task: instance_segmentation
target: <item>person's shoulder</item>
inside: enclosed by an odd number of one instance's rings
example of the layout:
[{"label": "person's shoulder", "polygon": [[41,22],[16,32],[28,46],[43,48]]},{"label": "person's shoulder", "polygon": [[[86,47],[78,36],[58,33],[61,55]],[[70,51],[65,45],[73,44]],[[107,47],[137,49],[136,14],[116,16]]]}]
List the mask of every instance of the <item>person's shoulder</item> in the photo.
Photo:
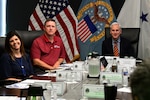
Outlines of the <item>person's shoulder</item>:
[{"label": "person's shoulder", "polygon": [[9,59],[10,57],[11,56],[7,53],[3,53],[0,58],[3,59]]},{"label": "person's shoulder", "polygon": [[59,36],[55,35],[54,37],[56,41],[62,41],[62,40]]},{"label": "person's shoulder", "polygon": [[57,39],[61,39],[59,36],[55,35],[54,37]]},{"label": "person's shoulder", "polygon": [[23,57],[23,59],[27,61],[31,60],[30,57],[31,56],[27,53],[25,53]]},{"label": "person's shoulder", "polygon": [[108,37],[110,38],[104,39],[104,42],[112,41],[112,37]]},{"label": "person's shoulder", "polygon": [[121,42],[122,41],[130,42],[130,40],[126,38],[122,37],[119,38],[121,38]]},{"label": "person's shoulder", "polygon": [[26,57],[31,56],[27,53],[25,53],[24,56],[28,56]]},{"label": "person's shoulder", "polygon": [[43,33],[42,35],[37,37],[37,38],[34,39],[34,41],[41,40],[43,40],[41,39],[45,36],[44,35]]},{"label": "person's shoulder", "polygon": [[27,52],[26,54],[25,52],[24,57],[29,58],[30,58],[30,56]]},{"label": "person's shoulder", "polygon": [[43,37],[44,39],[44,34],[34,39],[33,44],[36,43],[38,43],[44,40]]},{"label": "person's shoulder", "polygon": [[2,56],[7,57],[11,56],[7,53],[3,53]]}]

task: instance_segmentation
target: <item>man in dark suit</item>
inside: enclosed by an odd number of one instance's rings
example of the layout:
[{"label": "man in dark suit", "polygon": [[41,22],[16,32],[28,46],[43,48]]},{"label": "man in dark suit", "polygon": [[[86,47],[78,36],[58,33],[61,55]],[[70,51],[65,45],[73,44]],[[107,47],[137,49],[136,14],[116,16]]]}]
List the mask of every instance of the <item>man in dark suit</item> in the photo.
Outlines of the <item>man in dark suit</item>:
[{"label": "man in dark suit", "polygon": [[[129,56],[127,57],[133,56],[134,53],[133,48],[131,45],[130,41],[120,36],[122,32],[122,30],[120,24],[116,22],[113,22],[110,26],[110,31],[111,37],[108,38],[103,41],[102,46],[102,55],[105,56],[117,56],[122,57]],[[116,47],[117,49],[117,50],[115,49]]]}]

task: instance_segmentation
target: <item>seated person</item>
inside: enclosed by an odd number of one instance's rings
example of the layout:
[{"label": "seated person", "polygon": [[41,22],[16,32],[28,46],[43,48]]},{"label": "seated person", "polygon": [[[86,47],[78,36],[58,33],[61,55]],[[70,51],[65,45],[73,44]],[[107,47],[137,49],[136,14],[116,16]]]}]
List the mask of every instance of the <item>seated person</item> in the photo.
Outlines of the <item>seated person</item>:
[{"label": "seated person", "polygon": [[43,35],[39,37],[34,40],[31,48],[31,59],[32,59],[35,70],[34,69],[35,73],[45,72],[43,71],[48,70],[57,69],[64,60],[65,58],[65,49],[62,41],[60,37],[56,36],[55,34],[57,30],[55,20],[51,19],[47,19],[44,24],[43,31],[44,29],[44,33]]},{"label": "seated person", "polygon": [[5,40],[5,49],[7,52],[3,54],[2,55],[0,58],[0,79],[4,80],[21,81],[21,80],[32,76],[33,74],[33,70],[31,61],[29,57],[30,56],[26,54],[24,48],[23,42],[19,35],[14,31],[12,31],[8,33]]},{"label": "seated person", "polygon": [[122,32],[122,30],[120,24],[116,22],[113,22],[110,27],[110,31],[111,37],[108,37],[110,38],[104,40],[102,44],[102,55],[105,56],[116,56],[123,57],[128,56],[128,57],[132,56],[133,58],[134,51],[132,46],[131,45],[130,41],[120,36]]},{"label": "seated person", "polygon": [[137,65],[137,67],[130,76],[130,85],[132,94],[133,100],[150,100],[150,94],[149,96],[150,92],[150,59],[145,59],[142,64]]}]

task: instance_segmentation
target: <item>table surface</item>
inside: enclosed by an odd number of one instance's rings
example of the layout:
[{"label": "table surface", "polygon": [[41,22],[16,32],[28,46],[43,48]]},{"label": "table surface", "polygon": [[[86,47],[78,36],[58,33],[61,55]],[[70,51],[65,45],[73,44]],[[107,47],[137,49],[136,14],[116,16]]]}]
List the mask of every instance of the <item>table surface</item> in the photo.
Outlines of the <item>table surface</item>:
[{"label": "table surface", "polygon": [[[82,97],[82,85],[85,84],[100,84],[99,79],[97,78],[90,78],[84,77],[82,81],[80,82],[69,84],[67,84],[67,88],[65,93],[63,94],[65,95],[59,96],[58,97],[58,98],[62,98],[66,100],[80,100]],[[26,97],[28,93],[28,90],[26,89],[9,89],[4,87],[0,87],[0,96],[11,96]],[[132,100],[131,98],[131,94],[125,93],[117,93],[117,95],[116,100],[122,100],[122,96],[124,99],[124,97],[128,99],[125,100]],[[33,79],[46,80],[50,80],[54,82],[56,82],[56,77],[51,77],[47,76],[49,77],[43,76],[34,76]],[[103,99],[89,98],[87,99],[90,100],[105,100]]]},{"label": "table surface", "polygon": [[[88,78],[80,82],[71,84],[67,84],[67,89],[65,93],[63,94],[65,95],[59,96],[57,97],[61,99],[60,100],[62,99],[60,98],[67,100],[80,100],[82,97],[82,84],[99,84],[99,79],[93,78]],[[27,89],[10,89],[3,87],[1,87],[0,90],[0,95],[3,96],[15,96],[22,97],[26,97],[28,92]],[[132,100],[131,98],[131,94],[123,93],[117,93],[117,97],[116,100],[122,100],[122,97],[127,98],[126,100]],[[88,100],[105,100],[103,99],[89,98]],[[40,78],[41,80],[41,77]],[[45,77],[44,78],[45,80]]]}]

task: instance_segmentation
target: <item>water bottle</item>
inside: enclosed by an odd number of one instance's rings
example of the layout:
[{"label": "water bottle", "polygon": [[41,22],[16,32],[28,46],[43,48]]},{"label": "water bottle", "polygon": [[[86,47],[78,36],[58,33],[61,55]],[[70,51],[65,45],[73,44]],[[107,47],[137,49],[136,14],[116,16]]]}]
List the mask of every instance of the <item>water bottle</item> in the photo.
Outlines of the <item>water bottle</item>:
[{"label": "water bottle", "polygon": [[44,95],[44,100],[51,100],[51,97],[52,93],[51,95],[52,88],[52,84],[53,83],[49,82],[45,84],[45,89],[43,93]]},{"label": "water bottle", "polygon": [[44,98],[44,100],[57,100],[57,87],[53,86],[53,83],[51,82],[49,82],[45,84]]},{"label": "water bottle", "polygon": [[128,70],[125,66],[122,70],[122,83],[123,87],[127,87],[128,85],[128,74],[129,76]]},{"label": "water bottle", "polygon": [[53,100],[57,100],[57,87],[55,86],[54,85],[51,91],[51,99]]}]

